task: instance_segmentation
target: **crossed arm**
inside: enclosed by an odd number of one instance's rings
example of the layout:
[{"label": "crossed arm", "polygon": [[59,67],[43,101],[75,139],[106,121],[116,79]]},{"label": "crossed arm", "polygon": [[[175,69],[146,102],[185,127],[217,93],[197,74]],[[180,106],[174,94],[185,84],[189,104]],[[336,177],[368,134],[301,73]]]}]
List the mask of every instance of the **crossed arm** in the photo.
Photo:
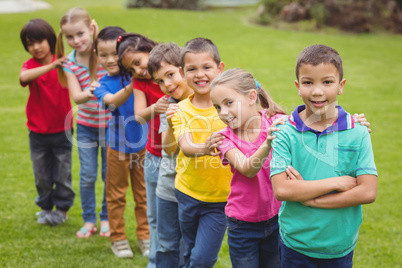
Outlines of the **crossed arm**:
[{"label": "crossed arm", "polygon": [[[376,198],[377,188],[377,176],[368,174],[356,176],[357,178],[346,176],[334,177],[320,180],[310,181],[305,181],[302,177],[293,167],[289,166],[286,171],[272,176],[272,186],[276,198],[281,201],[288,201],[301,202],[307,206],[322,208],[342,208],[355,206],[374,202]],[[335,193],[330,193],[334,191],[338,191]]]}]

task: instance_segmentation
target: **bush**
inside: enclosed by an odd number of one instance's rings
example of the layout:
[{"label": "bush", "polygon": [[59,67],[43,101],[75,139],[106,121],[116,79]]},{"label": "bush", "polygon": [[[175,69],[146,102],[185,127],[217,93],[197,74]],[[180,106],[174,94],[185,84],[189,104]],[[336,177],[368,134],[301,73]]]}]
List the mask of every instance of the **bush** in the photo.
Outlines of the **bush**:
[{"label": "bush", "polygon": [[373,28],[383,28],[398,33],[402,34],[402,0],[374,0],[370,1],[360,0],[326,0],[322,1],[318,0],[300,0],[296,1],[286,0],[263,0],[259,9],[256,21],[266,25],[276,20],[282,20],[291,22],[309,19],[313,21],[318,29],[323,26],[334,26],[346,31],[350,31],[359,33],[366,32],[371,32]]},{"label": "bush", "polygon": [[203,8],[202,1],[200,0],[127,0],[127,2],[126,6],[129,8],[153,8],[174,9],[185,9],[190,10],[201,9]]}]

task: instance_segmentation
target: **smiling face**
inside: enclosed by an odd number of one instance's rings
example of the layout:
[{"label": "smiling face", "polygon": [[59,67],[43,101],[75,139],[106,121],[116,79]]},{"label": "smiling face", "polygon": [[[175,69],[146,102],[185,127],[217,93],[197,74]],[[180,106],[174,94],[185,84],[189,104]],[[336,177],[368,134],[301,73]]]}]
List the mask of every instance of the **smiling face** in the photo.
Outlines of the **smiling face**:
[{"label": "smiling face", "polygon": [[88,27],[82,19],[74,23],[67,23],[62,26],[62,31],[66,38],[68,45],[79,53],[82,53],[91,51],[92,45],[92,40],[91,36],[93,35],[94,31],[93,26]]},{"label": "smiling face", "polygon": [[134,52],[127,50],[123,55],[123,57],[121,61],[122,66],[129,72],[133,75],[134,78],[141,79],[151,79],[151,75],[148,72],[148,68],[147,68],[149,56],[149,52]]},{"label": "smiling face", "polygon": [[218,66],[212,57],[209,52],[203,52],[201,53],[189,53],[185,54],[183,71],[185,79],[190,87],[194,90],[195,94],[201,94],[199,95],[209,94],[209,89],[210,85],[215,78],[223,71],[224,65],[222,61]]},{"label": "smiling face", "polygon": [[159,85],[163,93],[172,97],[178,100],[182,100],[186,98],[194,92],[190,89],[180,72],[180,68],[162,61],[161,66],[158,70],[153,73],[153,78],[155,82]]},{"label": "smiling face", "polygon": [[233,89],[227,85],[221,84],[214,87],[210,94],[211,100],[213,104],[217,111],[219,118],[228,126],[233,129],[245,129],[247,124],[252,124],[253,116],[256,115],[256,101],[257,95],[255,90],[251,90],[247,95],[239,93],[239,92]]},{"label": "smiling face", "polygon": [[27,40],[27,47],[28,51],[32,56],[34,58],[40,62],[40,63],[45,64],[51,62],[52,60],[53,55],[52,55],[48,41],[44,39],[40,41],[33,41]]},{"label": "smiling face", "polygon": [[118,57],[116,50],[116,40],[111,40],[105,41],[98,39],[97,50],[98,57],[100,63],[103,67],[108,73],[109,76],[111,76],[119,74]]},{"label": "smiling face", "polygon": [[346,80],[339,81],[340,77],[337,68],[332,64],[326,64],[322,63],[314,67],[312,64],[303,64],[299,69],[299,77],[295,82],[298,92],[306,106],[306,116],[308,117],[312,115],[334,115],[336,112],[336,100],[337,96],[342,94]]}]

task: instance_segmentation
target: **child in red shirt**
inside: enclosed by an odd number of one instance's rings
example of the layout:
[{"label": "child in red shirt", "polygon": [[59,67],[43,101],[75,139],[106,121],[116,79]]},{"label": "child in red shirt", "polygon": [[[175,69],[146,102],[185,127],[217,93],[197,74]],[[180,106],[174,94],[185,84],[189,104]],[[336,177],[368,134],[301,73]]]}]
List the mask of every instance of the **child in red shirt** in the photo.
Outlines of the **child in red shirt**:
[{"label": "child in red shirt", "polygon": [[[33,19],[28,22],[21,31],[20,37],[26,51],[33,56],[23,64],[20,75],[20,84],[24,87],[29,85],[30,93],[26,107],[27,125],[29,132],[29,140],[33,170],[38,196],[35,200],[36,204],[42,209],[37,220],[39,224],[59,225],[67,219],[67,212],[73,204],[75,194],[72,188],[71,178],[72,126],[72,112],[68,89],[61,86],[58,80],[56,68],[62,65],[65,58],[55,59],[55,50],[56,36],[51,26],[45,21],[41,19]],[[55,206],[56,210],[52,211]]]}]

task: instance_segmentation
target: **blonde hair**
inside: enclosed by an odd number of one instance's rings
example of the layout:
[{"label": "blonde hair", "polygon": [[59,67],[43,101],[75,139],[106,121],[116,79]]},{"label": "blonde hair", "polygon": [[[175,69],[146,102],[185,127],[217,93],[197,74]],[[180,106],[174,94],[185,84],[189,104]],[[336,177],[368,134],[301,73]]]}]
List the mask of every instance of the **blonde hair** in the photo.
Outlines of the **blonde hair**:
[{"label": "blonde hair", "polygon": [[218,85],[227,85],[234,90],[241,94],[246,95],[252,90],[256,90],[257,94],[257,103],[260,103],[261,107],[267,110],[266,113],[267,115],[272,116],[276,114],[285,114],[285,111],[276,103],[275,103],[266,90],[259,85],[254,78],[250,73],[244,70],[239,68],[234,68],[236,69],[231,69],[224,72],[215,78],[211,84],[210,89],[211,92]]},{"label": "blonde hair", "polygon": [[[62,17],[59,24],[60,28],[57,38],[56,45],[56,57],[59,58],[63,57],[65,55],[64,50],[63,38],[62,27],[63,26],[68,23],[75,23],[81,20],[89,29],[92,25],[94,27],[93,40],[97,40],[96,39],[98,32],[98,27],[95,21],[91,19],[88,13],[85,9],[78,7],[74,7],[67,11]],[[91,52],[89,62],[89,69],[91,81],[96,80],[97,74],[98,61],[96,55],[94,51],[95,47],[94,46],[94,42],[92,42]],[[67,81],[62,67],[60,66],[58,69],[58,73],[59,81],[62,85],[67,86]]]}]

